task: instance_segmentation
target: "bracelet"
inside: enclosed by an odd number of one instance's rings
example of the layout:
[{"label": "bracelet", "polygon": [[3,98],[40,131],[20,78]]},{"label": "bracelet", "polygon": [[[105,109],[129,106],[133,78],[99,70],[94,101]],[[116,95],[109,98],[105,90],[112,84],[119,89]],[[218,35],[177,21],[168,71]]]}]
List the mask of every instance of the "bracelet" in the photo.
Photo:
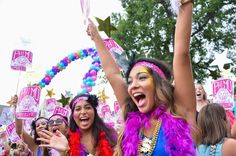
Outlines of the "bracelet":
[{"label": "bracelet", "polygon": [[189,3],[189,2],[193,3],[193,0],[180,0],[181,5],[183,5]]}]

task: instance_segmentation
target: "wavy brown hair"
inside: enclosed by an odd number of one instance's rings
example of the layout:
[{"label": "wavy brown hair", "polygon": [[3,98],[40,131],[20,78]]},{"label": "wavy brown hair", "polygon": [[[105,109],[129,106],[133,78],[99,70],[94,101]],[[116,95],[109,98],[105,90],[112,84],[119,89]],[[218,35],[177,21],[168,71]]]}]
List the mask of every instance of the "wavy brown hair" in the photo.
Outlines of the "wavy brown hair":
[{"label": "wavy brown hair", "polygon": [[[170,68],[167,64],[162,61],[154,59],[148,58],[141,58],[131,63],[127,71],[125,76],[126,78],[126,82],[128,82],[128,78],[130,73],[132,69],[136,63],[144,61],[147,62],[154,64],[160,68],[164,74],[166,78],[161,78],[161,76],[152,69],[148,67],[146,67],[148,72],[152,75],[154,81],[155,91],[156,96],[155,97],[155,104],[156,104],[152,110],[156,108],[161,104],[167,105],[165,106],[170,109],[171,114],[176,117],[180,117],[180,116],[176,114],[176,108],[174,104],[175,100],[174,99],[174,87],[172,84],[172,73]],[[130,97],[128,97],[127,100],[123,114],[124,116],[124,120],[126,120],[129,112],[135,112],[139,110]],[[122,130],[118,137],[117,146],[116,146],[114,155],[118,155],[118,156],[122,155],[122,146],[123,130]]]},{"label": "wavy brown hair", "polygon": [[219,142],[224,138],[228,136],[228,132],[226,124],[228,121],[227,122],[227,117],[224,109],[221,105],[214,103],[213,103],[205,106],[201,109],[198,115],[198,118],[197,123],[201,131],[202,136],[201,143],[201,144],[210,145],[214,145]]}]

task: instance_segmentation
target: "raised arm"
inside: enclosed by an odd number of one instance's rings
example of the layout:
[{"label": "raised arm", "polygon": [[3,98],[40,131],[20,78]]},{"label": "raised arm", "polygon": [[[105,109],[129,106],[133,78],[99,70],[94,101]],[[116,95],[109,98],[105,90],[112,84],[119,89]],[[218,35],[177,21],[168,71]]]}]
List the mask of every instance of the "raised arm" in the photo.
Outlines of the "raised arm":
[{"label": "raised arm", "polygon": [[122,109],[125,103],[128,96],[127,87],[125,82],[121,75],[120,69],[119,68],[115,61],[108,50],[107,49],[103,41],[103,40],[99,34],[96,27],[92,21],[90,19],[87,31],[88,34],[94,42],[98,52],[101,62],[103,69],[107,78],[113,89],[117,99]]},{"label": "raised arm", "polygon": [[[192,67],[191,63],[189,45],[190,47],[190,40],[192,24],[192,9],[193,5],[191,2],[191,0],[189,0],[190,2],[184,3],[186,4],[181,5],[179,13],[177,19],[175,34],[174,51],[173,70],[174,74],[175,88],[175,97],[177,109],[177,113],[179,113],[185,116],[188,121],[194,125],[195,125],[196,121],[195,122],[196,112],[196,107],[195,90],[192,73]],[[187,0],[183,0],[181,1],[185,1]]]},{"label": "raised arm", "polygon": [[[23,125],[23,120],[15,118],[16,131],[17,133],[24,141],[29,147],[29,148],[31,151],[35,151],[37,147],[37,145],[32,137],[25,131],[24,132]],[[18,98],[16,94],[14,97],[12,97],[11,101],[13,105],[17,107],[17,102]]]}]

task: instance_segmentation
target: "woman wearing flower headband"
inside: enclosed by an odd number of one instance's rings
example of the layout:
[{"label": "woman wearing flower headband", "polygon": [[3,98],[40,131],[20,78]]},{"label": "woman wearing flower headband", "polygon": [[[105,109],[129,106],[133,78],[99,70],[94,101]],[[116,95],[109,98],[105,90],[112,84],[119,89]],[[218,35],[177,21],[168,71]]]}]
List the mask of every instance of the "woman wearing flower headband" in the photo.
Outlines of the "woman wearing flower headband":
[{"label": "woman wearing flower headband", "polygon": [[[48,144],[43,144],[39,146],[54,148],[59,151],[66,152],[68,151],[70,156],[85,156],[89,155],[90,156],[94,155],[101,156],[113,156],[113,148],[116,144],[116,134],[115,130],[110,127],[106,126],[102,119],[98,115],[96,107],[98,106],[98,99],[95,95],[83,94],[82,95],[78,95],[72,99],[70,103],[70,107],[72,112],[70,118],[70,125],[68,133],[68,140],[58,131],[54,134],[48,131],[40,132],[44,136],[38,140],[46,142]],[[68,149],[65,145],[69,144]]]},{"label": "woman wearing flower headband", "polygon": [[173,69],[174,87],[171,83],[172,75],[168,68],[160,61],[145,58],[143,59],[139,59],[131,64],[127,72],[126,77],[127,82],[126,84],[122,77],[119,68],[106,48],[102,39],[97,30],[96,26],[90,21],[87,31],[88,34],[95,43],[102,65],[104,71],[113,89],[117,99],[122,109],[124,115],[125,123],[124,131],[118,140],[117,151],[117,155],[131,156],[142,155],[195,155],[194,143],[191,134],[191,127],[196,127],[196,108],[195,89],[192,74],[192,69],[189,50],[192,18],[192,0],[180,0],[181,5],[177,19],[175,34]]}]

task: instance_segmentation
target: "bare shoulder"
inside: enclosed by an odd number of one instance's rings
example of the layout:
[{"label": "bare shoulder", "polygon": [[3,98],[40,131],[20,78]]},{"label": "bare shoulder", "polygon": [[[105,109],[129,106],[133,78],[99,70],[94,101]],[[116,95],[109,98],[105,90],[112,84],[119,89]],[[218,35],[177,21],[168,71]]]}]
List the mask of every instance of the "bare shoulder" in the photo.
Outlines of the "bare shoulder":
[{"label": "bare shoulder", "polygon": [[222,147],[222,154],[225,156],[236,156],[236,149],[235,151],[236,144],[236,140],[234,139],[229,138],[225,140]]}]

